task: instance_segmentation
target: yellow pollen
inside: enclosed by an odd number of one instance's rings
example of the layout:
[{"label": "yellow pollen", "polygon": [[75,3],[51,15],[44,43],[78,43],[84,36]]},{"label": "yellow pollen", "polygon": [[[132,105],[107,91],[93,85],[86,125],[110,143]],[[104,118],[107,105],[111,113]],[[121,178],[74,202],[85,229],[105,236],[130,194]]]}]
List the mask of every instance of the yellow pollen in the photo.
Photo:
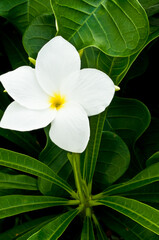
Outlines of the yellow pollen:
[{"label": "yellow pollen", "polygon": [[59,93],[55,93],[52,98],[51,96],[49,101],[51,104],[51,106],[50,107],[54,109],[55,107],[56,109],[57,110],[58,110],[63,107],[64,103],[65,105],[66,100],[65,96],[61,96]]}]

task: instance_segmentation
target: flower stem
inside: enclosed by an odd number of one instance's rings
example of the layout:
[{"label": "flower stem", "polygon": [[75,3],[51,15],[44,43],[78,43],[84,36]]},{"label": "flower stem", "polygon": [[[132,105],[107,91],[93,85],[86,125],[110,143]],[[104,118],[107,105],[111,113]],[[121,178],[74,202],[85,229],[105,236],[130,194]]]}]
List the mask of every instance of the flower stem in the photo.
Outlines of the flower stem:
[{"label": "flower stem", "polygon": [[73,169],[75,181],[77,189],[81,203],[84,203],[85,200],[84,195],[82,184],[82,179],[80,167],[80,155],[76,153],[72,153],[72,161],[71,161]]}]

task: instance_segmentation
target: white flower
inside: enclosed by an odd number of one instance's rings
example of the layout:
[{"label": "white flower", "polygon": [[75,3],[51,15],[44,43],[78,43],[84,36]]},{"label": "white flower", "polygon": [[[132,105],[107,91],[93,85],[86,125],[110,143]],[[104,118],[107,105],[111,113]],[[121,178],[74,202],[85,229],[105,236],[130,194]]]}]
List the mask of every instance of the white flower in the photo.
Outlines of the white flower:
[{"label": "white flower", "polygon": [[88,116],[99,114],[109,105],[114,95],[115,87],[111,79],[104,73],[98,70],[89,68],[80,70],[80,57],[75,47],[58,35],[41,48],[37,56],[35,69],[28,66],[23,66],[13,71],[7,73],[0,76],[0,80],[8,94],[15,100],[7,108],[0,122],[0,127],[20,131],[28,131],[45,127],[51,123],[51,126],[49,134],[52,141],[61,148],[68,151],[80,153],[84,151],[88,143],[90,135],[90,130]]}]

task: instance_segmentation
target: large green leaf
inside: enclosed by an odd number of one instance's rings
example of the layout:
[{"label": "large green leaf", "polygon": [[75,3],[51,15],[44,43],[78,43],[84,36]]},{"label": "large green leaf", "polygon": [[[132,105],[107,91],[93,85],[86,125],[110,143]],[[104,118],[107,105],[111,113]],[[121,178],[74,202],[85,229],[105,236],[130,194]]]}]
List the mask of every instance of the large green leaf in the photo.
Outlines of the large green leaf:
[{"label": "large green leaf", "polygon": [[13,175],[1,172],[0,173],[0,189],[17,189],[34,190],[38,190],[37,183],[37,179],[34,178],[26,175]]},{"label": "large green leaf", "polygon": [[91,192],[92,185],[92,181],[96,165],[96,161],[97,161],[100,144],[102,135],[102,132],[106,116],[106,111],[98,115],[90,117],[90,124],[91,134],[90,139],[88,145],[86,149],[84,161],[83,172],[83,179],[86,180],[87,183],[89,187],[89,191]]},{"label": "large green leaf", "polygon": [[113,130],[130,146],[134,145],[135,141],[139,138],[146,129],[148,126],[150,122],[150,115],[149,111],[145,105],[141,102],[137,100],[133,99],[120,98],[116,97],[115,97],[112,102],[108,110],[107,119]]},{"label": "large green leaf", "polygon": [[114,182],[120,177],[122,176],[127,169],[129,165],[130,161],[130,156],[128,148],[121,138],[117,135],[115,133],[109,132],[108,131],[103,133],[101,143],[99,154],[95,171],[95,174],[94,179],[97,184],[98,188],[104,189],[105,187],[110,185]]},{"label": "large green leaf", "polygon": [[[144,46],[138,51],[134,54],[130,56],[126,57],[112,57],[102,52],[99,52],[98,55],[97,64],[96,62],[97,68],[106,73],[110,76],[116,85],[118,85],[123,79],[134,62],[144,48],[151,42],[159,36],[159,27],[157,26],[152,26],[150,30],[149,36]],[[89,62],[89,58],[87,55],[87,62]]]},{"label": "large green leaf", "polygon": [[81,240],[86,240],[88,239],[95,240],[94,232],[93,229],[93,225],[92,221],[90,217],[85,217],[82,230],[81,236]]},{"label": "large green leaf", "polygon": [[21,32],[23,32],[32,20],[37,16],[43,13],[47,13],[51,12],[50,1],[48,0],[32,0],[34,1],[26,0],[1,0],[0,3],[0,16],[7,18],[10,22],[14,24]]},{"label": "large green leaf", "polygon": [[119,212],[133,220],[138,223],[144,227],[157,234],[158,236],[159,234],[159,210],[155,209],[150,206],[135,200],[126,198],[125,197],[115,196],[108,196],[98,200],[98,202]]},{"label": "large green leaf", "polygon": [[31,23],[25,32],[23,36],[23,44],[25,49],[29,56],[35,59],[36,59],[37,55],[37,54],[42,47],[44,45],[52,38],[54,37],[56,32],[55,23],[55,19],[53,15],[49,15],[44,14],[46,15],[41,15],[35,18]]},{"label": "large green leaf", "polygon": [[49,223],[43,227],[38,231],[30,237],[29,236],[28,240],[35,240],[39,239],[44,240],[55,240],[59,238],[68,226],[80,211],[78,210],[80,209],[74,209],[70,211],[63,214],[59,216],[54,220]]},{"label": "large green leaf", "polygon": [[159,170],[158,172],[159,167],[159,163],[156,163],[148,167],[135,176],[135,177],[128,181],[123,183],[114,185],[115,186],[110,187],[104,191],[105,196],[106,195],[119,194],[133,190],[144,186],[154,182],[159,181]]},{"label": "large green leaf", "polygon": [[122,1],[116,0],[95,0],[97,1],[91,0],[84,1],[76,0],[51,0],[53,9],[57,20],[59,30],[57,34],[61,35],[75,45],[78,50],[85,48],[89,46],[94,46],[100,49],[104,52],[109,55],[116,56],[127,56],[132,54],[140,49],[145,42],[148,36],[148,20],[146,14],[144,10],[141,6],[138,1],[134,0],[129,1],[129,0]]},{"label": "large green leaf", "polygon": [[67,191],[71,194],[75,194],[74,193],[72,189],[67,182],[62,179],[56,174],[46,165],[35,159],[25,155],[10,151],[4,149],[0,149],[0,165],[8,167],[22,171],[28,173],[32,174],[36,176],[41,177],[56,184]]},{"label": "large green leaf", "polygon": [[20,213],[33,211],[34,210],[41,209],[49,207],[64,205],[69,205],[69,203],[70,201],[66,199],[53,197],[42,196],[38,196],[16,195],[10,195],[8,196],[4,196],[0,197],[0,219],[2,219],[11,216],[16,215]]}]

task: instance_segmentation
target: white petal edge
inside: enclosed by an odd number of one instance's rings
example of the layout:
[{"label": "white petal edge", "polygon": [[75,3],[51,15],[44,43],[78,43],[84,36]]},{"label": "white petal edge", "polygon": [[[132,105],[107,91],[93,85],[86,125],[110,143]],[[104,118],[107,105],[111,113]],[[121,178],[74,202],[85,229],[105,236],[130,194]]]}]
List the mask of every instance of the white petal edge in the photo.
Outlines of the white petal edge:
[{"label": "white petal edge", "polygon": [[5,111],[3,116],[0,122],[0,127],[12,130],[23,131],[29,131],[45,127],[52,122],[56,115],[56,110],[49,109],[39,110],[31,110],[23,107],[16,102],[14,101],[9,105]]},{"label": "white petal edge", "polygon": [[83,109],[79,104],[71,103],[67,103],[63,108],[58,111],[56,117],[52,123],[51,126],[49,134],[52,141],[58,146],[63,149],[67,151],[73,152],[80,153],[84,151],[88,143],[90,135],[90,131],[89,122],[86,112]]},{"label": "white petal edge", "polygon": [[63,84],[62,88],[62,92],[65,92],[66,96],[67,96],[68,100],[77,102],[77,103],[81,104],[89,116],[96,115],[104,111],[106,107],[110,104],[114,96],[115,90],[115,86],[113,82],[109,77],[108,75],[99,70],[95,69],[87,68],[88,69],[84,69],[80,70],[78,81],[73,78],[66,79],[66,80]]},{"label": "white petal edge", "polygon": [[32,68],[28,66],[24,66],[17,68],[17,69],[4,74],[0,76],[0,80],[5,89],[10,96],[17,102],[21,105],[30,109],[43,109],[48,107],[49,105],[49,97],[42,89],[37,81],[35,74],[35,69]]},{"label": "white petal edge", "polygon": [[39,83],[44,90],[50,95],[54,94],[53,93],[58,91],[60,86],[65,79],[66,78],[72,73],[80,70],[80,63],[81,65],[80,57],[77,50],[76,51],[75,47],[63,38],[60,36],[56,36],[58,37],[55,37],[43,46],[41,50],[39,52],[36,61],[36,67],[35,67],[37,79],[38,79]]}]

